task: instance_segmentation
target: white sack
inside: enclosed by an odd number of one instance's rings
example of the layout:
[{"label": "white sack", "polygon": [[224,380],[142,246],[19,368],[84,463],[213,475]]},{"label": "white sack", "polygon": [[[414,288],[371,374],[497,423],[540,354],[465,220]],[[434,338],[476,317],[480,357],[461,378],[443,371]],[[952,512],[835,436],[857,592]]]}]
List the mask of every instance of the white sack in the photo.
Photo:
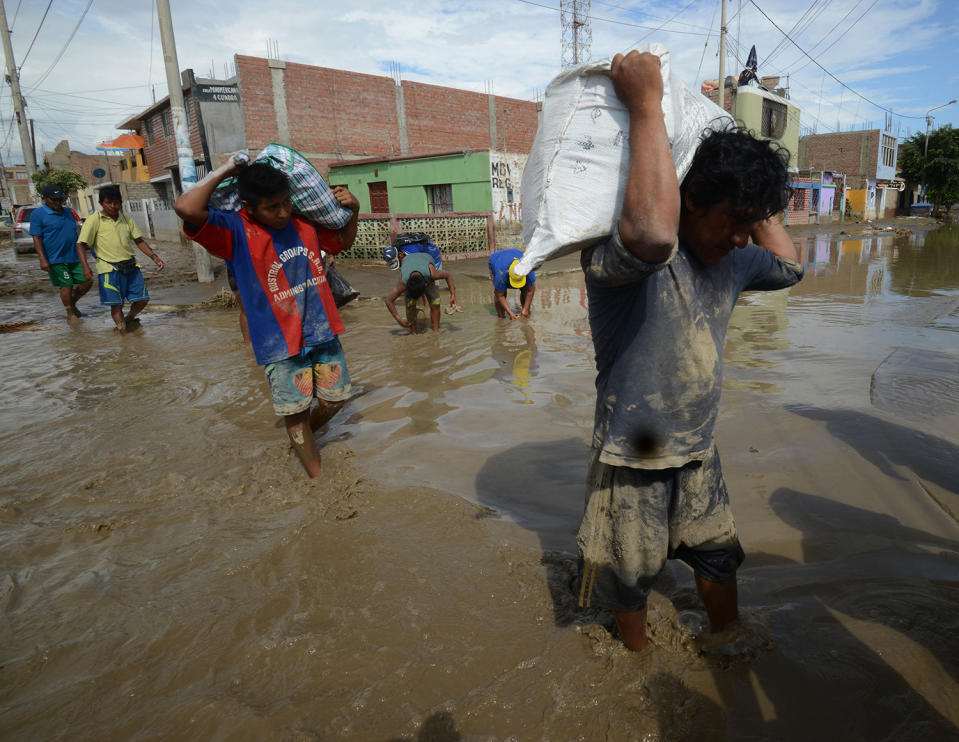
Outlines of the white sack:
[{"label": "white sack", "polygon": [[[620,214],[628,170],[629,114],[616,95],[609,74],[611,59],[593,61],[567,70],[558,76],[546,88],[542,117],[522,178],[522,216],[525,253],[515,269],[522,276],[541,265],[546,260],[589,247],[613,232]],[[685,85],[670,70],[668,52],[659,43],[640,48],[660,57],[664,86],[662,109],[679,182],[685,177],[705,127],[718,128],[733,117],[704,96]]]}]

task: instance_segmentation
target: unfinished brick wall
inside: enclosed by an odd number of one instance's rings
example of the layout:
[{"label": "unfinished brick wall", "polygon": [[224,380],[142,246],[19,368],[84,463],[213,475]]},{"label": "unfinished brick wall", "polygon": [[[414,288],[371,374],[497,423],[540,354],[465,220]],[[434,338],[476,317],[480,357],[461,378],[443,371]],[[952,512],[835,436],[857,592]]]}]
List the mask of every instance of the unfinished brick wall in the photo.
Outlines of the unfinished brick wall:
[{"label": "unfinished brick wall", "polygon": [[[171,112],[168,101],[160,107],[151,111],[145,118],[138,121],[137,133],[147,142],[144,152],[145,161],[151,168],[151,176],[156,177],[166,173],[165,167],[177,163],[177,154]],[[198,119],[194,100],[189,91],[184,91],[184,105],[188,112],[190,140],[195,159],[203,159],[203,148],[197,123]],[[170,134],[165,136],[163,126],[163,117],[167,118]],[[147,135],[147,121],[149,120],[151,135]]]},{"label": "unfinished brick wall", "polygon": [[[397,156],[402,154],[395,85],[393,78],[286,62],[283,77],[291,146],[304,154],[323,172],[330,162],[356,158]],[[422,83],[403,81],[402,86],[409,154],[456,150],[506,149],[510,151],[528,153],[538,124],[536,102],[495,96],[496,142],[491,142],[489,95]],[[236,55],[236,68],[248,148],[258,150],[279,137],[274,106],[273,80],[267,59]]]},{"label": "unfinished brick wall", "polygon": [[810,135],[800,139],[798,158],[799,169],[822,169],[848,174],[847,187],[856,189],[865,187],[867,178],[875,178],[877,174],[880,130],[867,130]]}]

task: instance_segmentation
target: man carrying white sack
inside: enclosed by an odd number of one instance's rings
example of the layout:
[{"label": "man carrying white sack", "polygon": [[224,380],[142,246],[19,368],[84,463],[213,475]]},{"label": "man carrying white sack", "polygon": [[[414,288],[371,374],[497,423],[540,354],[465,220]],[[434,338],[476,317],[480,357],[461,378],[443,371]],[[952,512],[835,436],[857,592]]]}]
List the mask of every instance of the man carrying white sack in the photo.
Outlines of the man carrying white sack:
[{"label": "man carrying white sack", "polygon": [[738,540],[713,436],[722,386],[722,354],[729,317],[742,290],[778,290],[795,284],[803,276],[797,253],[783,227],[773,219],[788,201],[787,151],[735,128],[708,133],[698,148],[682,187],[678,184],[661,107],[663,85],[658,57],[634,51],[613,58],[610,74],[616,94],[629,111],[629,169],[618,230],[604,242],[582,253],[597,368],[597,398],[584,518],[578,534],[581,570],[580,605],[601,605],[613,611],[620,636],[628,648],[638,651],[646,647],[646,599],[667,558],[680,559],[691,566],[714,633],[724,629],[738,617],[736,572],[745,557]]}]

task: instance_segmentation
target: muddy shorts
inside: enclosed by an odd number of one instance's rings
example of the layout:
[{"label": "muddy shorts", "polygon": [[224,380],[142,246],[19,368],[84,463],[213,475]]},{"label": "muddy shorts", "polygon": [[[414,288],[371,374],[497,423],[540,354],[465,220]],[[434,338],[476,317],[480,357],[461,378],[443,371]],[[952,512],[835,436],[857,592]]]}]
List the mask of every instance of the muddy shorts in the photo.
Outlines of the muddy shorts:
[{"label": "muddy shorts", "polygon": [[737,537],[717,449],[713,446],[702,461],[691,462],[680,468],[656,470],[612,466],[599,462],[599,450],[591,449],[587,481],[587,499],[584,517],[577,538],[580,557],[580,578],[579,600],[582,607],[597,605],[620,611],[638,611],[645,607],[648,593],[667,560],[674,558],[684,561],[698,574],[710,581],[720,583],[732,578],[745,557]]},{"label": "muddy shorts", "polygon": [[[435,282],[430,282],[426,287],[424,294],[431,306],[439,306],[441,302],[438,288]],[[415,322],[417,315],[417,305],[419,298],[415,299],[411,299],[408,294],[405,297],[406,318],[410,323]]]},{"label": "muddy shorts", "polygon": [[102,306],[123,306],[125,301],[132,303],[150,300],[141,270],[137,268],[134,272],[124,272],[117,270],[99,274],[98,279],[100,302]]},{"label": "muddy shorts", "polygon": [[293,357],[265,365],[264,369],[269,385],[275,413],[281,416],[296,414],[308,410],[314,397],[329,402],[339,402],[347,400],[351,394],[351,384],[344,354],[339,339],[335,338],[327,343],[306,348]]},{"label": "muddy shorts", "polygon": [[64,263],[51,264],[48,274],[52,285],[56,287],[68,287],[82,283],[88,283],[90,279],[86,279],[83,275],[83,270],[80,262],[68,262]]}]

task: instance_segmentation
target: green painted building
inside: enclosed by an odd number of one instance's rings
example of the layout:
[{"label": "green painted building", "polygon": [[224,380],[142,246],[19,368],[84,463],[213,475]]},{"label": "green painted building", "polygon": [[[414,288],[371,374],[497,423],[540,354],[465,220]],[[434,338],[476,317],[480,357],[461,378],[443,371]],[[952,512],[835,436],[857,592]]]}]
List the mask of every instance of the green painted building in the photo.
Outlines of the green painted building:
[{"label": "green painted building", "polygon": [[798,166],[799,131],[800,109],[792,101],[766,90],[750,86],[740,86],[735,92],[735,118],[740,121],[747,127],[763,137],[777,141],[791,153],[789,168],[794,171]]},{"label": "green painted building", "polygon": [[331,164],[328,171],[328,181],[331,186],[346,185],[359,199],[362,213],[426,214],[456,212],[491,212],[493,207],[493,188],[496,183],[496,176],[491,177],[491,160],[489,151],[458,151],[422,155],[358,160]]}]

